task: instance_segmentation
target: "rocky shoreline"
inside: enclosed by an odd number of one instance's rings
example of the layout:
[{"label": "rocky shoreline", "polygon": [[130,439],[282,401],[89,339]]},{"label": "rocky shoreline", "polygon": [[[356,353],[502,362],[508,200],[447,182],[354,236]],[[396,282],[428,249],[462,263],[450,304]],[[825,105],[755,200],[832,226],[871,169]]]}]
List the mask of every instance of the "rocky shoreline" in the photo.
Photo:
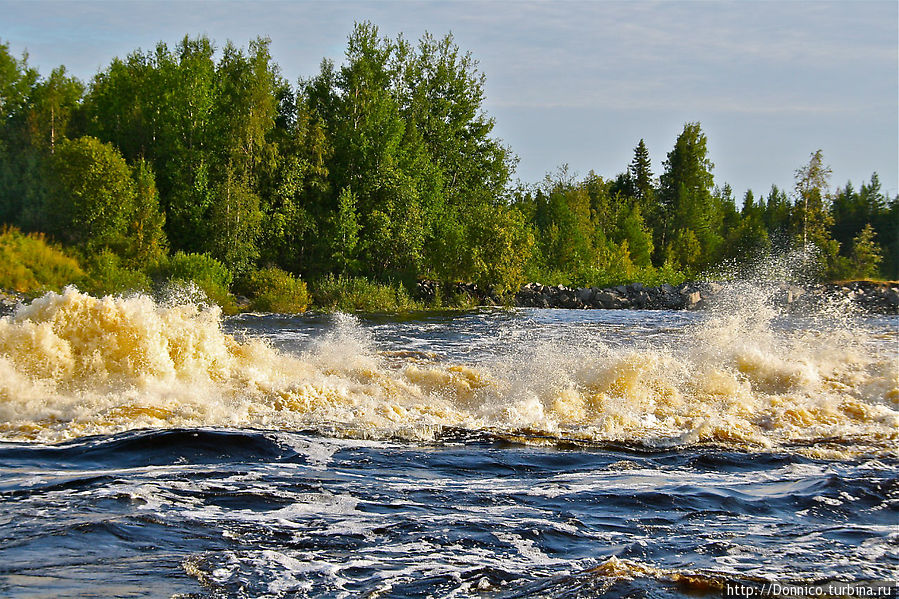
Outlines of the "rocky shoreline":
[{"label": "rocky shoreline", "polygon": [[26,303],[27,299],[25,295],[14,291],[0,289],[0,317],[9,314],[15,311],[16,306],[21,303]]},{"label": "rocky shoreline", "polygon": [[[647,287],[639,283],[634,283],[607,288],[551,286],[530,282],[512,297],[512,306],[521,307],[583,309],[699,310],[708,307],[724,289],[724,284],[715,282],[688,282],[676,286],[665,284],[655,287]],[[831,283],[804,285],[785,283],[776,284],[773,294],[773,303],[788,312],[810,312],[838,298],[845,298],[862,311],[873,314],[899,314],[899,284],[856,281],[845,283]],[[457,283],[449,290],[455,294],[466,294],[475,299],[479,305],[508,305],[508,299],[470,283]],[[20,303],[28,303],[26,294],[0,289],[0,316],[11,314]],[[424,280],[418,283],[417,296],[426,302],[436,298],[438,283]]]},{"label": "rocky shoreline", "polygon": [[[513,298],[513,305],[517,307],[584,309],[694,310],[706,308],[723,291],[724,284],[716,282],[688,282],[676,286],[665,284],[653,288],[634,283],[607,288],[550,286],[534,283],[526,284]],[[854,282],[802,285],[778,283],[773,291],[773,304],[792,312],[812,311],[840,297],[846,298],[862,311],[877,314],[899,314],[899,285],[861,281]],[[484,305],[502,305],[502,299],[489,290],[483,290],[473,284],[457,283],[451,293],[466,293]],[[426,300],[435,298],[437,286],[433,281],[421,281],[418,286],[419,297]]]}]

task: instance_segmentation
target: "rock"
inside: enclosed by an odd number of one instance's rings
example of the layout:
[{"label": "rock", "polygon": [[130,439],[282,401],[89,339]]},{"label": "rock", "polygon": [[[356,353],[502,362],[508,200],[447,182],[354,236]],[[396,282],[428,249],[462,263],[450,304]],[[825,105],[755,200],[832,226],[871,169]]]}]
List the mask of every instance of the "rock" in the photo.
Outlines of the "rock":
[{"label": "rock", "polygon": [[594,295],[594,305],[600,308],[607,309],[615,309],[623,307],[622,299],[616,294],[606,291],[600,291]]},{"label": "rock", "polygon": [[[635,308],[644,309],[703,309],[714,296],[724,291],[724,285],[718,282],[704,283],[688,282],[676,286],[665,284],[655,287],[645,287],[640,282],[603,289],[589,287],[571,288],[561,285],[549,287],[536,283],[525,284],[515,296],[515,304],[521,306],[578,309],[588,308],[611,309]],[[871,313],[899,314],[899,287],[869,282],[854,282],[842,284],[821,284],[806,286],[784,283],[780,284],[772,299],[783,308],[796,313],[806,313],[824,305],[829,300],[842,298]],[[472,284],[458,285],[459,288],[476,297],[482,302],[499,302],[492,289],[483,290]]]},{"label": "rock", "polygon": [[683,309],[685,305],[685,298],[672,285],[664,284],[658,288],[658,297],[656,300],[658,307],[662,309]]},{"label": "rock", "polygon": [[642,309],[650,307],[651,301],[648,293],[641,289],[633,292],[630,296],[631,301],[634,308]]},{"label": "rock", "polygon": [[894,309],[899,308],[899,288],[893,288],[887,290],[884,294],[884,298],[886,303]]},{"label": "rock", "polygon": [[786,291],[786,299],[787,303],[792,303],[802,296],[806,293],[805,289],[795,286],[789,286]]},{"label": "rock", "polygon": [[13,314],[19,305],[25,302],[25,295],[16,291],[0,290],[0,317]]},{"label": "rock", "polygon": [[593,300],[595,293],[592,288],[578,288],[575,293],[577,298],[582,304],[587,305],[591,304]]},{"label": "rock", "polygon": [[701,292],[697,291],[692,292],[688,293],[681,292],[684,296],[685,309],[695,309],[702,300]]}]

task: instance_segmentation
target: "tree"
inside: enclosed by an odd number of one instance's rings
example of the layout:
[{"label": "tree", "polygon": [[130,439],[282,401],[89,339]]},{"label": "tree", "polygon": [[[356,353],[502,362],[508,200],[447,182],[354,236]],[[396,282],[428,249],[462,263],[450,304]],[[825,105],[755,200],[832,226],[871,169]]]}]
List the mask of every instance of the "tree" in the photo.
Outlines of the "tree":
[{"label": "tree", "polygon": [[223,55],[215,70],[215,89],[210,117],[214,130],[214,138],[220,153],[218,161],[240,171],[247,178],[255,181],[262,170],[276,159],[276,150],[268,139],[278,115],[278,92],[282,84],[276,66],[272,63],[269,50],[270,38],[258,38],[250,43],[247,55],[229,42],[223,49]]},{"label": "tree", "polygon": [[765,202],[763,198],[756,203],[753,192],[749,189],[744,196],[742,208],[736,221],[726,223],[724,231],[726,238],[724,257],[740,262],[749,260],[766,252],[770,249],[771,243],[765,221]]},{"label": "tree", "polygon": [[823,251],[830,241],[829,228],[833,223],[827,204],[827,196],[831,171],[830,167],[823,164],[823,152],[820,149],[810,155],[809,163],[795,171],[795,199],[794,208],[795,212],[794,225],[801,235],[803,252],[808,252],[809,242],[816,245]]},{"label": "tree", "polygon": [[630,257],[635,266],[647,268],[651,266],[651,258],[653,250],[652,232],[646,227],[639,204],[623,212],[623,217],[620,221],[618,234],[621,243],[626,243],[628,248]]},{"label": "tree", "polygon": [[45,223],[43,208],[47,202],[50,191],[47,160],[58,140],[64,136],[71,116],[78,103],[82,88],[77,79],[66,77],[64,68],[55,69],[47,80],[42,80],[36,71],[27,65],[27,54],[19,60],[10,55],[8,44],[0,44],[0,222],[18,225],[24,229],[33,231],[41,229]]},{"label": "tree", "polygon": [[870,224],[866,224],[862,230],[853,240],[850,258],[854,276],[861,278],[871,278],[877,275],[879,265],[883,259],[882,251],[875,242],[875,232],[873,228]]},{"label": "tree", "polygon": [[534,241],[522,215],[517,210],[499,206],[485,205],[476,215],[476,219],[470,228],[474,234],[473,279],[480,285],[493,287],[498,293],[516,292],[524,282],[524,269],[531,255],[531,251]]},{"label": "tree", "polygon": [[232,273],[241,274],[247,271],[258,256],[256,241],[259,234],[262,216],[259,199],[253,190],[245,174],[233,169],[229,163],[220,182],[214,186],[212,207],[208,226],[211,234],[207,242],[213,257],[221,261]]},{"label": "tree", "polygon": [[401,39],[396,44],[396,88],[402,113],[408,125],[407,130],[420,134],[432,161],[439,170],[446,202],[453,205],[480,202],[492,202],[503,193],[514,165],[514,159],[510,151],[491,135],[495,122],[483,110],[485,77],[471,53],[462,53],[450,33],[439,40],[426,32],[415,49]]},{"label": "tree", "polygon": [[167,253],[168,245],[164,230],[165,216],[160,209],[154,174],[150,165],[147,161],[140,159],[131,171],[135,184],[135,209],[129,224],[128,237],[131,241],[133,246],[130,252],[134,267],[142,268],[157,262]]},{"label": "tree", "polygon": [[329,232],[329,237],[332,243],[332,261],[340,273],[346,273],[353,269],[355,252],[358,241],[359,226],[356,208],[356,198],[350,189],[346,187],[338,197],[338,205],[331,224],[332,228]]},{"label": "tree", "polygon": [[75,140],[65,140],[59,143],[52,161],[52,167],[56,180],[56,189],[46,209],[49,231],[59,238],[81,246],[90,253],[106,248],[122,253],[126,253],[130,243],[127,236],[129,224],[135,212],[136,192],[131,170],[119,152],[110,144],[105,144],[92,137],[83,137]]},{"label": "tree", "polygon": [[825,276],[839,276],[841,269],[839,255],[840,244],[832,238],[831,231],[834,221],[830,208],[829,187],[830,167],[824,165],[822,152],[820,149],[810,155],[809,163],[795,171],[794,201],[791,216],[791,226],[795,240],[802,248],[805,262],[814,255],[815,262],[821,264]]},{"label": "tree", "polygon": [[70,120],[84,92],[84,85],[76,78],[67,76],[65,67],[61,66],[53,70],[48,78],[35,85],[31,92],[27,119],[30,132],[31,143],[37,147],[46,148],[50,153],[54,152],[57,142],[66,136]]},{"label": "tree", "polygon": [[646,214],[654,208],[655,200],[655,193],[653,185],[653,174],[651,170],[651,163],[648,150],[643,139],[640,140],[634,151],[634,157],[628,168],[628,174],[633,183],[633,190],[634,198],[639,206],[642,213]]},{"label": "tree", "polygon": [[782,244],[789,231],[790,223],[791,205],[786,192],[779,189],[776,185],[772,185],[766,198],[764,204],[763,220],[768,233],[769,238],[779,245]]},{"label": "tree", "polygon": [[[713,228],[714,208],[712,199],[713,177],[711,172],[714,166],[708,157],[706,136],[702,132],[699,123],[687,123],[664,163],[665,170],[660,178],[659,196],[661,215],[658,248],[664,248],[668,255],[672,252],[682,260],[689,256],[689,262],[681,262],[684,266],[698,267],[711,260],[713,251],[720,240]],[[690,248],[676,249],[676,244],[689,241]],[[657,256],[657,263],[665,262],[666,255]],[[672,239],[676,231],[677,240]],[[693,246],[694,240],[699,249]]]},{"label": "tree", "polygon": [[38,79],[38,72],[27,65],[27,53],[20,60],[9,54],[9,43],[0,43],[0,122],[5,130],[10,120],[21,114],[28,103],[30,94]]}]

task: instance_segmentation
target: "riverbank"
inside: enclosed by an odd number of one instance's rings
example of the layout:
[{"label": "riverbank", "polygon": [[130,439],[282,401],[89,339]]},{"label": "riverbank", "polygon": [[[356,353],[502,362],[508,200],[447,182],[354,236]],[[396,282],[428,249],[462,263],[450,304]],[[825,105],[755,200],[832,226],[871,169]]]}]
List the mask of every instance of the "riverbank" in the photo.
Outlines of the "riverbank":
[{"label": "riverbank", "polygon": [[[576,288],[563,286],[549,286],[538,283],[529,283],[513,296],[511,303],[516,307],[584,309],[698,310],[706,308],[717,299],[726,286],[720,282],[686,282],[676,286],[667,284],[651,287],[636,283],[605,288],[589,287]],[[791,312],[814,310],[842,296],[863,312],[882,314],[899,314],[899,282],[852,281],[846,282],[799,285],[788,283],[776,284],[771,296],[774,304]],[[483,290],[472,284],[456,284],[452,293],[465,293],[476,299],[479,305],[502,305],[510,302],[487,290]],[[429,281],[421,281],[418,286],[419,296],[426,300],[436,295],[436,285]]]},{"label": "riverbank", "polygon": [[[500,306],[576,309],[698,310],[704,309],[716,302],[726,285],[720,282],[687,282],[676,286],[667,284],[651,287],[636,283],[606,288],[588,287],[578,288],[529,283],[514,295],[504,297],[470,283],[457,283],[449,288],[448,293],[453,296],[470,298],[465,304],[471,306]],[[899,314],[899,282],[852,281],[803,285],[788,283],[775,284],[771,294],[771,301],[782,310],[793,313],[813,311],[842,298],[861,312],[875,314]],[[415,310],[448,309],[438,300],[439,292],[437,282],[423,280],[418,283],[415,292]],[[12,313],[19,304],[29,302],[27,294],[0,289],[0,316]],[[331,311],[339,309],[340,303],[329,305],[311,305],[312,310]],[[250,301],[240,296],[236,305],[244,311],[250,308]],[[373,305],[368,311],[379,311]]]},{"label": "riverbank", "polygon": [[[640,282],[603,289],[593,288],[582,288],[550,287],[537,284],[526,285],[515,297],[515,306],[587,309],[644,309],[693,310],[706,308],[717,299],[725,288],[724,284],[717,282],[688,282],[677,286],[665,284],[657,287],[644,287]],[[817,308],[838,298],[844,298],[863,311],[872,313],[887,314],[899,314],[899,286],[865,281],[842,283],[828,283],[802,286],[788,283],[777,284],[772,293],[773,303],[794,313]]]}]

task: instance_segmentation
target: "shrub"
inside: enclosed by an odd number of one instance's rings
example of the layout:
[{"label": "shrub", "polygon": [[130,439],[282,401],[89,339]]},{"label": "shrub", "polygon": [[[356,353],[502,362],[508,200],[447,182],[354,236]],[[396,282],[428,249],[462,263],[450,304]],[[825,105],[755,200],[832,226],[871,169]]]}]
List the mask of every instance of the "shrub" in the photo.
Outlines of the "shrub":
[{"label": "shrub", "polygon": [[252,299],[252,308],[258,311],[282,313],[299,313],[305,311],[309,303],[309,294],[305,283],[287,272],[278,268],[267,268],[251,272],[241,283],[241,287]]},{"label": "shrub", "polygon": [[61,249],[47,241],[43,234],[23,234],[17,228],[5,227],[0,230],[0,287],[24,293],[37,293],[50,290],[58,290],[67,284],[83,282],[84,273],[77,260],[63,253]]},{"label": "shrub", "polygon": [[223,307],[228,312],[234,311],[234,302],[228,290],[232,280],[232,274],[222,263],[206,254],[185,253],[180,250],[167,260],[162,261],[156,268],[156,275],[162,278],[169,279],[171,283],[188,282],[194,282],[201,291],[212,301]]},{"label": "shrub", "polygon": [[349,277],[329,275],[314,284],[312,293],[315,304],[323,309],[350,312],[358,311],[365,312],[400,312],[424,309],[422,304],[413,299],[402,283],[377,283],[361,277]]},{"label": "shrub", "polygon": [[88,277],[84,284],[85,290],[92,294],[97,296],[135,291],[146,292],[150,290],[152,283],[151,279],[146,273],[128,268],[123,265],[121,258],[110,250],[104,250],[87,259]]}]

